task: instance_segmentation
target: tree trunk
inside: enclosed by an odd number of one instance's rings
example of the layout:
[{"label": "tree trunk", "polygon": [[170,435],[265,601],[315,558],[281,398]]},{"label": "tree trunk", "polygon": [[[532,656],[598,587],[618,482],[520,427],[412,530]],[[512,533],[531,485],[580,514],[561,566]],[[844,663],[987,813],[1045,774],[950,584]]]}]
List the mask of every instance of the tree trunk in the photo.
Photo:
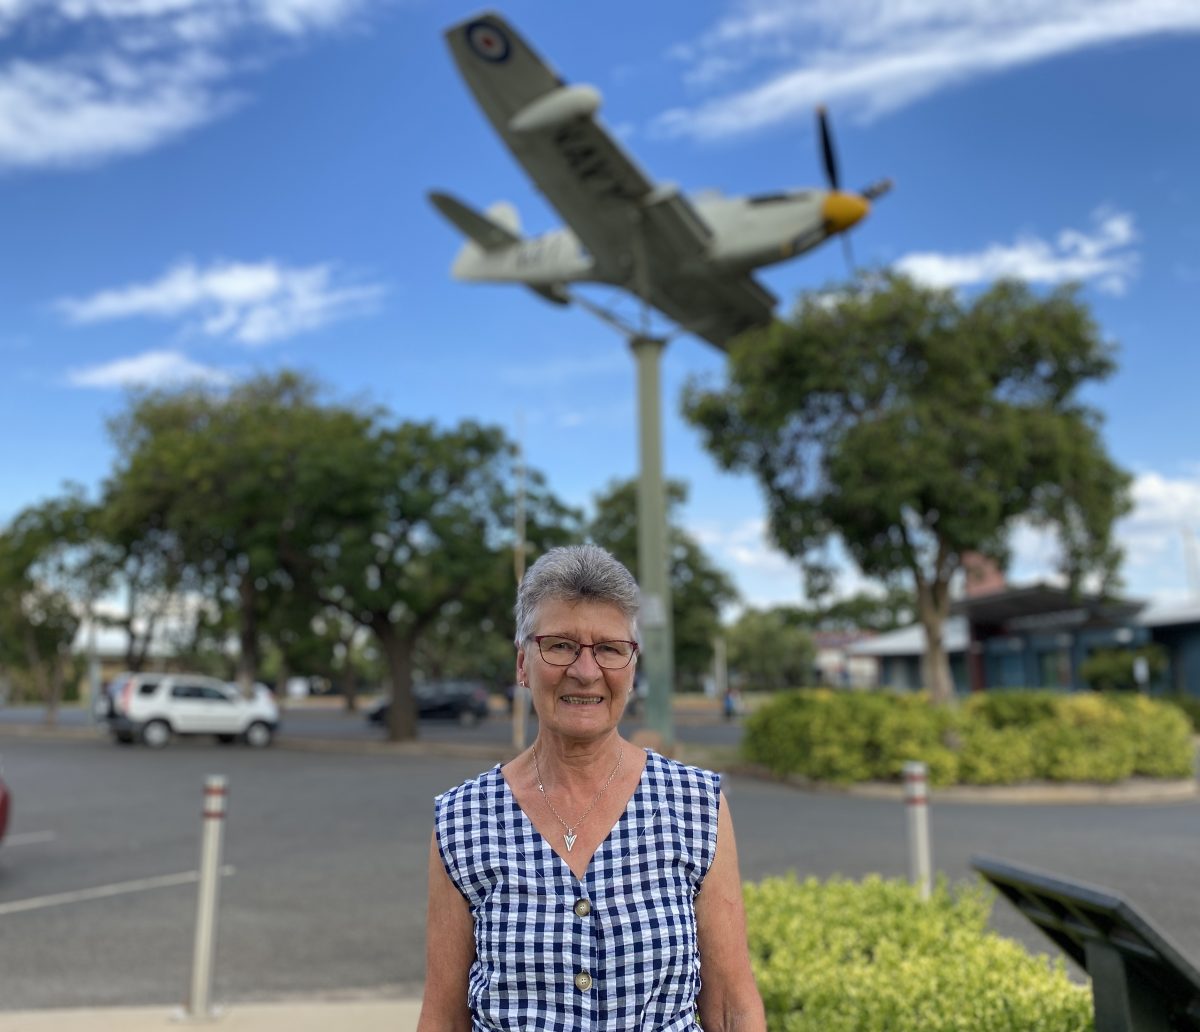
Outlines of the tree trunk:
[{"label": "tree trunk", "polygon": [[247,571],[242,575],[239,585],[240,612],[239,617],[239,653],[237,667],[237,683],[240,691],[247,699],[253,695],[253,685],[257,677],[258,659],[257,653],[258,645],[256,603],[256,592],[252,571]]},{"label": "tree trunk", "polygon": [[286,659],[282,654],[282,649],[279,669],[275,683],[275,695],[277,705],[281,711],[285,708],[289,700],[288,689],[288,683],[291,677],[291,673]]},{"label": "tree trunk", "polygon": [[387,619],[386,614],[372,620],[372,628],[378,640],[385,659],[392,688],[392,694],[388,723],[388,738],[392,741],[410,740],[417,738],[417,727],[415,705],[412,689],[412,673],[413,643],[408,637],[401,635]]},{"label": "tree trunk", "polygon": [[341,674],[342,690],[345,701],[345,711],[350,713],[357,712],[357,689],[355,672],[347,649],[346,663]]},{"label": "tree trunk", "polygon": [[51,689],[32,628],[26,625],[23,632],[23,643],[27,666],[38,695],[45,702],[46,706],[44,719],[46,724],[52,726],[57,723],[57,708],[50,705]]},{"label": "tree trunk", "polygon": [[937,705],[949,705],[955,701],[954,686],[944,642],[944,627],[949,611],[949,596],[948,583],[937,579],[931,584],[918,580],[917,591],[918,616],[926,634],[926,647],[922,660],[922,680],[931,702]]}]

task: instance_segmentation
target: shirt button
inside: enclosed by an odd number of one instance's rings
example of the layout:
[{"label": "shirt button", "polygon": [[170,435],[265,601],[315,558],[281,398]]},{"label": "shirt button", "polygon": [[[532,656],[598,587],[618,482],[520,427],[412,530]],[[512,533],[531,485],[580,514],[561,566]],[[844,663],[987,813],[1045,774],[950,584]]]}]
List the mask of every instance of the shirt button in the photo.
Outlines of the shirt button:
[{"label": "shirt button", "polygon": [[589,915],[592,909],[589,901],[585,899],[580,899],[574,906],[574,913],[581,918]]},{"label": "shirt button", "polygon": [[574,976],[574,983],[576,988],[582,992],[588,991],[592,985],[592,977],[586,972],[581,971]]}]

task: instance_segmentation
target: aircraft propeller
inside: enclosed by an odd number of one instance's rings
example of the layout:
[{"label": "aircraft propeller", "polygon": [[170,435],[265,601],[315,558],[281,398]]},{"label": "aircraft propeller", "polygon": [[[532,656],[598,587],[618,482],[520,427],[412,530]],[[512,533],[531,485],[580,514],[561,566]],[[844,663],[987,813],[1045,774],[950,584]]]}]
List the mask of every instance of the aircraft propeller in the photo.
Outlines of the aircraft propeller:
[{"label": "aircraft propeller", "polygon": [[[842,237],[844,252],[851,277],[855,277],[857,270],[848,229],[866,214],[870,202],[889,191],[893,185],[890,179],[883,179],[866,187],[856,195],[848,194],[837,202],[842,211],[849,207],[848,212],[830,220]],[[822,105],[816,109],[822,163],[829,188],[832,193],[841,195],[840,175],[829,116],[826,108]]]}]

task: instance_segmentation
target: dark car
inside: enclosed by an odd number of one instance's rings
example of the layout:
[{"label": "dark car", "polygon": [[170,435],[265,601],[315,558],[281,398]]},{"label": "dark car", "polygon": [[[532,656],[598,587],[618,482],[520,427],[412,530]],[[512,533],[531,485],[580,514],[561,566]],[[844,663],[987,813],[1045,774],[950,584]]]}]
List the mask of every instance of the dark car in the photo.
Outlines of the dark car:
[{"label": "dark car", "polygon": [[[413,688],[418,718],[437,718],[454,719],[464,725],[472,725],[485,718],[489,711],[488,692],[485,684],[473,681],[440,681],[416,684]],[[387,723],[391,700],[385,699],[375,704],[367,713],[368,722],[382,725]]]},{"label": "dark car", "polygon": [[3,839],[6,831],[9,816],[10,802],[10,794],[3,780],[0,778],[0,843]]}]

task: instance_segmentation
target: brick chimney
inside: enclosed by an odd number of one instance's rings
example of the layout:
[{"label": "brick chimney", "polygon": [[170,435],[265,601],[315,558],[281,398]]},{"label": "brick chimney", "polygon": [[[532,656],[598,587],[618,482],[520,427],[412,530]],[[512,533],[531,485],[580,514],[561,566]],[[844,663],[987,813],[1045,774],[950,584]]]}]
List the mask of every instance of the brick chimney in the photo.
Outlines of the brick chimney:
[{"label": "brick chimney", "polygon": [[993,559],[979,552],[970,551],[961,553],[960,562],[965,574],[965,594],[968,599],[1002,591],[1007,587],[1004,572]]}]

